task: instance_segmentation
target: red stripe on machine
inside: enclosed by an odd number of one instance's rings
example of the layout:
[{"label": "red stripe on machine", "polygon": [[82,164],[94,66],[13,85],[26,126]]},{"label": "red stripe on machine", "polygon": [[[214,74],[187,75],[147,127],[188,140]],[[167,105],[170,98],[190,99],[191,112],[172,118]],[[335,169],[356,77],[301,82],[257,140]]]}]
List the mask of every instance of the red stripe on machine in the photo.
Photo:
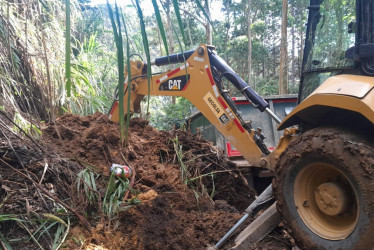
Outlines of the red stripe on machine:
[{"label": "red stripe on machine", "polygon": [[215,85],[211,72],[208,66],[206,69],[206,73],[207,72],[211,85],[214,86]]},{"label": "red stripe on machine", "polygon": [[157,85],[158,84],[162,81],[166,80],[167,79],[171,76],[177,73],[186,67],[190,66],[189,65],[189,63],[185,63],[187,64],[183,65],[180,67],[168,73],[157,80],[156,81]]},{"label": "red stripe on machine", "polygon": [[241,133],[244,133],[246,131],[244,129],[237,119],[236,118],[233,120],[236,125],[239,129]]},{"label": "red stripe on machine", "polygon": [[227,107],[227,105],[226,104],[220,96],[218,96],[218,99],[221,104],[225,110]]},{"label": "red stripe on machine", "polygon": [[226,143],[227,153],[229,157],[234,156],[241,156],[241,153],[239,151],[232,147],[230,142],[228,142]]},{"label": "red stripe on machine", "polygon": [[118,104],[118,101],[116,101],[113,105],[111,111],[110,110],[110,115],[112,115],[115,109]]},{"label": "red stripe on machine", "polygon": [[186,89],[190,82],[190,80],[188,80],[187,84],[183,87],[182,91],[184,91]]},{"label": "red stripe on machine", "polygon": [[277,100],[273,100],[273,103],[288,103],[297,102],[297,98],[292,98],[288,99],[283,99]]},{"label": "red stripe on machine", "polygon": [[168,73],[167,74],[168,78],[169,77],[173,75],[181,70],[182,69],[178,68]]}]

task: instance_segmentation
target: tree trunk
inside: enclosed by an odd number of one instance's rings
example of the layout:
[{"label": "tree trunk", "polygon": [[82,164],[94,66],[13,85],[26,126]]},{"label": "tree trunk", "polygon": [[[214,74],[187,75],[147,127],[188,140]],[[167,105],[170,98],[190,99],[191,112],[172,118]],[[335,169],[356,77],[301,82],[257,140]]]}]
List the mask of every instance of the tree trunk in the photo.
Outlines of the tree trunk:
[{"label": "tree trunk", "polygon": [[[295,21],[292,25],[291,31],[292,43],[291,60],[292,60],[291,73],[291,85],[294,86],[295,86],[295,73],[296,75],[295,68]],[[295,6],[293,5],[291,5],[291,12],[293,17],[295,17]]]},{"label": "tree trunk", "polygon": [[210,19],[211,21],[210,6],[209,0],[205,0],[205,11],[209,19],[206,24],[206,41],[208,45],[212,45],[212,29],[211,25],[209,21]]},{"label": "tree trunk", "polygon": [[338,0],[333,6],[335,11],[337,23],[337,34],[336,51],[341,51],[343,48],[343,36],[344,32],[343,21],[343,12],[341,6],[343,5],[342,0]]},{"label": "tree trunk", "polygon": [[303,47],[304,43],[303,38],[303,30],[301,26],[299,29],[300,44],[299,42],[299,49],[298,66],[298,71],[300,76],[301,76],[301,72],[303,57],[303,52],[304,48]]},{"label": "tree trunk", "polygon": [[[162,39],[161,34],[159,29],[155,29],[157,30],[158,44],[159,42],[160,56],[162,53],[162,47],[163,49],[162,43]],[[166,51],[165,52],[166,54]]]},{"label": "tree trunk", "polygon": [[252,85],[251,73],[252,71],[252,46],[251,42],[252,38],[251,29],[251,0],[247,0],[247,29],[248,47],[248,84],[254,88],[252,89],[256,89],[255,83],[253,87]]},{"label": "tree trunk", "polygon": [[273,65],[272,69],[273,68],[272,76],[276,77],[275,76],[276,74],[277,60],[277,54],[276,54],[277,52],[275,42],[274,40],[276,39],[273,39],[273,62],[272,67]]},{"label": "tree trunk", "polygon": [[279,84],[279,94],[287,94],[288,92],[288,76],[287,57],[288,57],[287,52],[287,19],[288,5],[288,1],[286,0],[282,0],[282,22],[281,43],[280,63]]},{"label": "tree trunk", "polygon": [[167,15],[167,27],[168,31],[169,45],[169,53],[172,54],[174,53],[174,47],[173,36],[171,22],[170,5],[170,1],[168,0],[165,3]]},{"label": "tree trunk", "polygon": [[[224,41],[225,46],[224,47],[225,51],[227,51],[229,37],[230,25],[230,11],[228,9],[230,5],[229,4],[228,2],[225,6],[225,26],[226,30],[225,37],[225,43]],[[228,60],[226,55],[226,61]]]},{"label": "tree trunk", "polygon": [[186,17],[186,20],[188,32],[190,42],[190,46],[194,45],[193,44],[191,32],[189,19],[188,21]]},{"label": "tree trunk", "polygon": [[[169,54],[174,54],[174,46],[173,37],[171,21],[170,8],[170,4],[171,6],[170,0],[167,0],[165,3],[166,8],[167,24],[168,33],[169,41]],[[172,104],[175,104],[176,102],[176,97],[174,96],[172,96],[171,99]]]}]

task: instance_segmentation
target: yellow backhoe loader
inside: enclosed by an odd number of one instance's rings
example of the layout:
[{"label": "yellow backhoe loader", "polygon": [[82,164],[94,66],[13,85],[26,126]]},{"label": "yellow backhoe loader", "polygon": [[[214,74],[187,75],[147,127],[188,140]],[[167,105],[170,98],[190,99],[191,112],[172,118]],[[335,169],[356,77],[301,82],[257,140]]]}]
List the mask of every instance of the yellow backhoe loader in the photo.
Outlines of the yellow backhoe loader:
[{"label": "yellow backhoe loader", "polygon": [[[140,112],[140,103],[145,95],[182,96],[191,101],[201,112],[242,154],[251,165],[271,169],[276,174],[272,185],[266,190],[274,192],[278,210],[281,215],[285,225],[300,247],[307,249],[373,249],[374,243],[374,55],[374,1],[368,0],[345,1],[327,0],[311,0],[306,32],[298,106],[282,121],[269,109],[269,105],[216,54],[214,47],[201,44],[196,50],[155,59],[152,64],[157,66],[180,63],[175,70],[153,75],[148,86],[146,68],[151,66],[139,61],[131,61],[131,78],[125,80],[124,110],[127,111],[127,99],[131,88],[130,112]],[[266,112],[279,123],[278,130],[285,130],[276,148],[271,152],[264,145],[262,132],[252,128],[250,124],[243,121],[228,92],[222,83],[224,79],[230,82],[256,107],[262,112]],[[118,94],[109,114],[111,120],[119,121]]]}]

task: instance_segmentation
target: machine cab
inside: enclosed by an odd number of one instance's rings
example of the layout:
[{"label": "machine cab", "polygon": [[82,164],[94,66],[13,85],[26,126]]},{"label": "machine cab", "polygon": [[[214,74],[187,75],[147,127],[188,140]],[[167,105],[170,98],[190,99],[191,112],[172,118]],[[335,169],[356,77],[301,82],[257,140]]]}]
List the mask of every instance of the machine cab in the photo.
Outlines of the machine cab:
[{"label": "machine cab", "polygon": [[374,24],[373,20],[374,12],[374,1],[368,0],[347,1],[319,0],[311,0],[309,10],[302,68],[302,72],[298,98],[299,105],[292,113],[283,120],[277,129],[282,129],[294,125],[302,125],[305,129],[326,125],[337,125],[357,128],[358,123],[352,125],[351,120],[361,121],[358,124],[364,124],[360,129],[368,129],[374,122],[374,113],[372,105],[368,103],[374,86],[373,78],[374,74]]}]

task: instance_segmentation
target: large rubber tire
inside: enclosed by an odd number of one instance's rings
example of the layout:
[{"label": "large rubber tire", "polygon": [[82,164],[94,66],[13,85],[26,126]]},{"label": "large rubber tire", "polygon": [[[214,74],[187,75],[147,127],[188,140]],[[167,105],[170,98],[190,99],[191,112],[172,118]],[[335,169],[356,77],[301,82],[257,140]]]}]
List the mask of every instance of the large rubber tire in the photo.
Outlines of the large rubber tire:
[{"label": "large rubber tire", "polygon": [[[300,247],[307,249],[374,249],[374,149],[370,144],[349,132],[332,128],[317,128],[306,132],[293,140],[285,151],[280,157],[275,169],[275,177],[273,184],[277,201],[277,207],[283,218],[286,227]],[[341,214],[332,217],[321,212],[316,204],[321,201],[310,194],[311,201],[307,201],[300,205],[300,192],[308,197],[308,192],[320,193],[318,191],[308,191],[323,182],[330,182],[324,176],[333,173],[340,175],[334,181],[340,181],[344,179],[345,188],[349,189],[349,201],[345,213],[352,214],[351,219],[336,221],[347,226],[348,233],[343,234],[342,239],[334,238],[335,218],[341,218]],[[325,227],[321,227],[304,214],[312,209],[316,210],[312,215],[316,215],[316,221],[320,221]],[[325,232],[326,224],[328,230],[331,225],[330,231]],[[326,165],[327,171],[323,170]]]}]

